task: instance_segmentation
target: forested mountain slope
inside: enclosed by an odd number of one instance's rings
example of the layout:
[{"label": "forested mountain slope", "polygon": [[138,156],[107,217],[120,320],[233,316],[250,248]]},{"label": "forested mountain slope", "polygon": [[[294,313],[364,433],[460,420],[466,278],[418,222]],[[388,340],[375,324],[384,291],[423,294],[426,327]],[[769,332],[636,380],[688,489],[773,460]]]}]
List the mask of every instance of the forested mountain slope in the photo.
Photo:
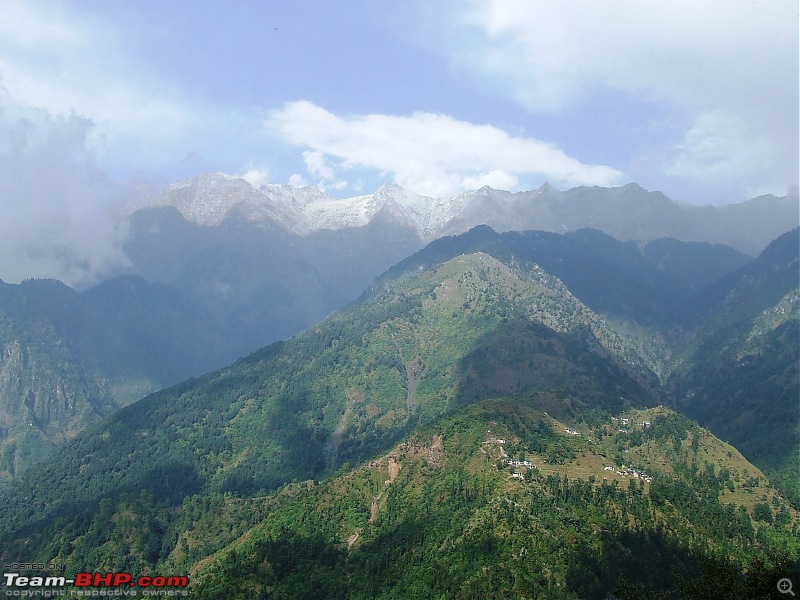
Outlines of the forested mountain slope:
[{"label": "forested mountain slope", "polygon": [[[380,232],[391,229],[379,212],[366,227],[344,230],[322,230],[308,234],[299,250],[277,225],[259,221],[258,227],[233,215],[212,229],[184,221],[173,208],[135,213],[130,254],[149,278],[163,283],[148,283],[137,275],[120,276],[80,293],[54,281],[28,281],[18,286],[6,285],[0,308],[5,317],[6,373],[23,373],[0,381],[3,428],[0,457],[6,477],[17,474],[87,425],[155,389],[220,367],[275,338],[287,337],[326,316],[390,261],[406,252],[413,240],[399,229],[390,237]],[[394,273],[484,248],[503,260],[538,264],[561,279],[586,306],[612,320],[648,367],[661,374],[671,353],[670,342],[677,324],[686,320],[677,307],[699,286],[748,262],[749,258],[727,247],[665,240],[642,245],[619,242],[601,232],[584,230],[564,235],[542,232],[498,234],[484,226],[458,237],[441,239],[389,272]],[[23,369],[14,356],[40,352],[41,358]],[[36,383],[21,381],[41,365],[53,364],[34,378]],[[58,419],[47,416],[58,405]],[[341,249],[338,253],[324,252],[329,246]],[[31,409],[38,418],[27,418]],[[646,341],[655,336],[659,344]]]},{"label": "forested mountain slope", "polygon": [[[660,239],[647,244],[623,243],[592,229],[559,235],[542,232],[511,232],[499,234],[487,227],[478,227],[463,235],[438,240],[387,271],[387,279],[459,254],[479,249],[507,261],[532,261],[560,279],[576,297],[603,317],[608,325],[615,329],[660,378],[675,406],[741,449],[747,457],[764,470],[796,506],[800,506],[800,464],[797,450],[800,446],[800,379],[798,301],[798,254],[800,247],[797,228],[775,239],[754,261],[725,247]],[[382,289],[379,280],[374,289]]]},{"label": "forested mountain slope", "polygon": [[738,447],[752,461],[763,469],[796,504],[800,507],[800,405],[797,400],[800,396],[800,274],[799,270],[800,236],[796,229],[776,239],[753,263],[734,272],[707,294],[722,298],[718,307],[699,331],[692,345],[683,355],[670,380],[669,387],[677,407]]},{"label": "forested mountain slope", "polygon": [[463,256],[399,280],[392,290],[333,316],[297,338],[270,346],[224,370],[147,397],[84,432],[66,445],[59,456],[29,473],[2,495],[4,536],[15,536],[31,527],[41,531],[54,521],[95,511],[98,499],[149,488],[160,501],[179,504],[188,495],[232,492],[244,496],[271,490],[290,480],[324,477],[348,462],[356,463],[388,448],[416,426],[454,408],[498,394],[513,394],[537,403],[566,421],[594,423],[629,406],[659,403],[656,378],[612,329],[570,294],[560,282],[534,266],[513,268],[481,253]]},{"label": "forested mountain slope", "polygon": [[0,283],[0,478],[14,476],[46,456],[86,426],[153,391],[224,364],[242,352],[231,346],[222,331],[196,303],[176,290],[159,284],[149,284],[137,276],[120,276],[81,293],[54,280],[29,280],[17,285]]},{"label": "forested mountain slope", "polygon": [[[485,227],[441,241],[382,276],[360,301],[292,339],[265,347],[230,367],[149,396],[77,435],[58,455],[0,491],[0,560],[64,561],[76,570],[191,569],[204,598],[229,593],[231,577],[243,582],[236,594],[322,594],[334,598],[353,577],[364,583],[346,590],[362,597],[390,596],[409,586],[441,586],[441,594],[469,597],[461,585],[492,571],[491,583],[507,593],[560,594],[564,597],[601,597],[614,590],[623,598],[680,585],[694,598],[712,580],[746,572],[737,589],[745,596],[796,559],[797,514],[761,474],[732,448],[660,405],[667,400],[658,377],[629,334],[616,329],[611,302],[604,318],[569,289],[618,289],[593,276],[612,264],[647,265],[637,283],[659,290],[655,273],[671,271],[663,252],[616,242],[594,232],[578,232],[573,248],[588,247],[589,269],[566,251],[560,263],[534,233],[499,235]],[[631,302],[623,313],[651,320],[646,327],[681,326],[656,304]],[[701,250],[722,273],[741,257],[705,245]],[[560,269],[566,284],[530,259],[536,255]],[[508,469],[512,457],[537,465],[532,471]],[[285,486],[294,481],[323,479],[339,475],[324,485]],[[682,275],[692,290],[702,286],[699,275]],[[761,273],[755,262],[746,264],[740,273]],[[640,560],[656,565],[652,575],[644,574]],[[640,480],[625,490],[612,483]]]},{"label": "forested mountain slope", "polygon": [[[725,589],[728,595],[744,598],[770,597],[778,579],[792,573],[798,556],[798,516],[739,453],[690,421],[664,408],[630,411],[580,434],[517,398],[479,402],[422,427],[386,455],[319,485],[312,482],[288,487],[274,497],[249,502],[250,509],[262,513],[257,525],[191,569],[193,587],[203,598],[299,597],[308,598],[490,598],[514,597],[639,599],[650,597],[708,598],[709,589]],[[205,523],[198,521],[163,563],[180,568],[207,532]],[[231,513],[247,511],[247,504],[229,508]]]}]

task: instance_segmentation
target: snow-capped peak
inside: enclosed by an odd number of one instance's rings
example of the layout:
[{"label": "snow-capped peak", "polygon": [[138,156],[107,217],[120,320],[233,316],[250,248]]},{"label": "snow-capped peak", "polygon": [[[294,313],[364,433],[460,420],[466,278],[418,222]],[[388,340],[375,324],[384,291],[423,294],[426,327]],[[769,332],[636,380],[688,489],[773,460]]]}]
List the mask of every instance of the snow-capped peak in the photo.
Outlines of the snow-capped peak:
[{"label": "snow-capped peak", "polygon": [[[268,218],[292,233],[302,234],[321,229],[339,229],[366,226],[380,213],[384,217],[413,228],[423,240],[430,240],[455,227],[460,228],[466,224],[491,223],[499,207],[510,207],[518,202],[519,195],[485,186],[479,190],[466,192],[449,198],[437,198],[420,195],[395,183],[384,184],[376,193],[336,200],[317,188],[275,184],[266,184],[256,188],[242,178],[220,173],[209,173],[170,186],[169,190],[153,202],[152,206],[174,206],[189,220],[202,225],[217,225],[232,213],[251,222],[261,222]],[[552,191],[550,184],[545,185],[529,195]]]},{"label": "snow-capped peak", "polygon": [[[290,192],[281,188],[290,186],[265,186],[259,190],[242,178],[220,173],[207,173],[186,181],[172,184],[166,193],[153,200],[152,206],[172,206],[178,209],[186,219],[201,225],[210,226],[218,225],[233,212],[250,221],[259,221],[269,218],[290,231],[301,232],[305,231],[302,213],[302,201],[309,201],[302,193]],[[325,195],[318,190],[308,191],[305,195],[315,199]],[[306,190],[309,188],[296,188]]]}]

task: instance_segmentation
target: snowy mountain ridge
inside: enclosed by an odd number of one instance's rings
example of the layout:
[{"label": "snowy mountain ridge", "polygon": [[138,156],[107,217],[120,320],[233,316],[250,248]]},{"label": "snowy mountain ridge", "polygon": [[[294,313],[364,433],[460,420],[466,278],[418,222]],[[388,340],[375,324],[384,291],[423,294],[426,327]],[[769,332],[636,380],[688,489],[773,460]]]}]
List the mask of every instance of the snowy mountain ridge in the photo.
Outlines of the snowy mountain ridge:
[{"label": "snowy mountain ridge", "polygon": [[[293,186],[282,184],[268,184],[257,188],[241,178],[219,173],[207,173],[189,180],[172,184],[166,192],[152,201],[151,207],[173,206],[189,221],[206,226],[216,226],[230,215],[235,214],[250,222],[257,222],[269,217],[288,231],[300,235],[321,229],[341,229],[365,226],[380,214],[412,227],[424,241],[434,239],[447,229],[448,224],[468,210],[477,198],[490,196],[496,200],[501,198],[508,204],[516,195],[487,187],[448,198],[437,198],[419,195],[396,184],[386,184],[374,193],[342,199],[333,198],[318,188]],[[545,184],[542,189],[553,189]]]},{"label": "snowy mountain ridge", "polygon": [[755,256],[776,236],[800,224],[797,196],[776,197],[769,195],[726,206],[682,206],[659,191],[649,191],[634,183],[612,188],[579,187],[561,192],[546,183],[536,190],[512,192],[485,187],[446,198],[423,197],[396,184],[386,184],[372,194],[336,200],[318,188],[271,184],[255,187],[242,178],[218,173],[208,173],[174,185],[151,202],[150,207],[175,207],[188,221],[204,226],[214,227],[229,218],[238,218],[261,228],[276,224],[291,234],[304,236],[315,232],[361,228],[372,223],[381,223],[389,231],[410,230],[421,242],[426,243],[445,235],[458,235],[481,223],[500,231],[535,229],[562,233],[583,228],[598,229],[618,239],[647,241],[667,237],[683,240],[726,244]]}]

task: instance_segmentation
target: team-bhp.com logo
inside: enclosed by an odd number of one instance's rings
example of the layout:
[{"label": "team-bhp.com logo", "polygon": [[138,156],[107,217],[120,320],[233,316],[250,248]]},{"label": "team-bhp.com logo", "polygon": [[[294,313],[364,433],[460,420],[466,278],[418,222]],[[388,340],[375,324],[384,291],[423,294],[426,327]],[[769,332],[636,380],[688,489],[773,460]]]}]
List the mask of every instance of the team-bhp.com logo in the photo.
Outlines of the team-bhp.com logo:
[{"label": "team-bhp.com logo", "polygon": [[[73,579],[62,576],[28,576],[17,573],[4,573],[3,578],[4,596],[9,597],[51,597],[68,595],[87,596],[148,596],[152,597],[165,596],[169,597],[188,596],[188,576],[145,576],[133,577],[130,573],[124,572],[100,573],[78,572]],[[68,585],[75,588],[66,593]],[[135,588],[141,588],[140,592]]]}]

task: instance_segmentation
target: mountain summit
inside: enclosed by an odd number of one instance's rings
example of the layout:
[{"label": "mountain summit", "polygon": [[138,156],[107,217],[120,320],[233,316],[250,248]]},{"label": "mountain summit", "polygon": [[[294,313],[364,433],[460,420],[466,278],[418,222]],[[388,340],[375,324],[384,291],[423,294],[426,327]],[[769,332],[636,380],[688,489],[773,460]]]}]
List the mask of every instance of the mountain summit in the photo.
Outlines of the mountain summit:
[{"label": "mountain summit", "polygon": [[317,188],[270,184],[255,188],[243,179],[220,173],[209,173],[174,185],[153,201],[152,206],[173,206],[188,221],[207,226],[219,225],[226,218],[237,215],[250,222],[273,221],[290,233],[303,235],[320,230],[337,230],[367,226],[381,215],[394,223],[413,228],[423,244],[442,236],[462,233],[477,225],[486,224],[499,231],[536,229],[561,233],[584,228],[596,228],[619,239],[646,241],[666,237],[689,241],[703,241],[726,244],[751,255],[757,254],[774,238],[800,224],[796,198],[764,196],[740,204],[720,207],[679,205],[660,192],[651,192],[634,183],[616,188],[580,187],[561,192],[546,183],[538,189],[513,193],[486,187],[447,198],[436,198],[419,195],[396,184],[388,184],[371,194],[336,200]]}]

